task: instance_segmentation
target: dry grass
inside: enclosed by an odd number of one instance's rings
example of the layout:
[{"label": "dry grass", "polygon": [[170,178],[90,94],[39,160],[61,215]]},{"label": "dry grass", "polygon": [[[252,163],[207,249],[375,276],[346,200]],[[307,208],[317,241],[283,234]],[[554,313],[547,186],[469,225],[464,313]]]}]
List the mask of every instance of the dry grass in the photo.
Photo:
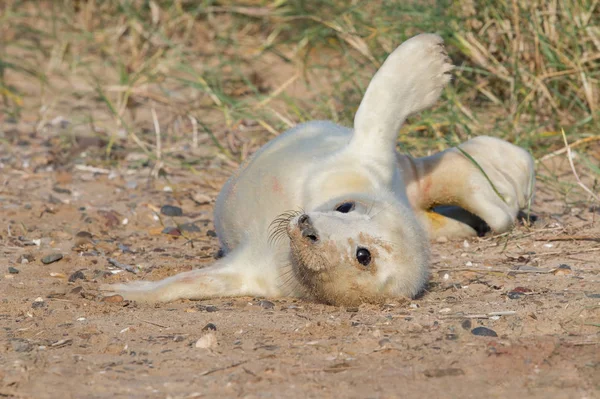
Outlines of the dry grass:
[{"label": "dry grass", "polygon": [[[447,41],[450,55],[457,65],[455,84],[445,92],[446,99],[436,108],[410,120],[403,130],[401,146],[415,155],[443,148],[474,135],[491,133],[528,148],[539,158],[562,147],[561,127],[572,142],[596,136],[600,130],[600,6],[597,0],[505,1],[375,1],[227,0],[217,1],[165,0],[86,0],[40,1],[6,0],[0,6],[0,93],[4,130],[23,123],[39,133],[60,116],[70,123],[59,135],[63,151],[83,136],[95,136],[104,143],[95,163],[119,162],[118,150],[141,153],[158,174],[163,165],[193,168],[216,157],[233,167],[265,141],[296,123],[311,119],[329,119],[349,125],[370,77],[387,53],[408,36],[424,31],[440,32]],[[585,153],[585,145],[578,148],[582,173],[600,174],[595,153]],[[542,177],[566,193],[573,191],[548,172]],[[5,135],[3,148],[10,149],[14,143]]]}]

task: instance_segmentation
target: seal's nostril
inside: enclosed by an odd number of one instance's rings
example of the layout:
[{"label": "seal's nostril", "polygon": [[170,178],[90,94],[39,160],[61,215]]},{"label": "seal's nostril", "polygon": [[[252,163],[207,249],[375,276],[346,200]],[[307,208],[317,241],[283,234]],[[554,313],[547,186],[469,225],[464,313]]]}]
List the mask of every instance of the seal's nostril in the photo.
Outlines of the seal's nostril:
[{"label": "seal's nostril", "polygon": [[298,220],[298,223],[300,226],[307,225],[310,223],[310,217],[306,214],[304,214],[300,216]]},{"label": "seal's nostril", "polygon": [[308,228],[303,231],[302,232],[302,236],[308,239],[313,242],[315,242],[319,241],[319,238],[316,231],[315,230],[311,228]]}]

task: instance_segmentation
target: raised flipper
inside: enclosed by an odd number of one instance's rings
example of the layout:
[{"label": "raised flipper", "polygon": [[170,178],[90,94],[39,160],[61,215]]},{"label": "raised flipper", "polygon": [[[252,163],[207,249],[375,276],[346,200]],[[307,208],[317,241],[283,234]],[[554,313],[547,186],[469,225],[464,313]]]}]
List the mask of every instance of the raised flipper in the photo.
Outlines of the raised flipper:
[{"label": "raised flipper", "polygon": [[349,146],[350,151],[373,159],[391,164],[395,161],[395,152],[397,137],[401,126],[409,115],[414,114],[432,106],[439,98],[443,89],[451,79],[450,72],[453,67],[445,51],[442,38],[434,34],[421,34],[404,42],[391,53],[372,79],[362,100],[354,120],[354,133]]},{"label": "raised flipper", "polygon": [[[502,233],[513,227],[519,211],[528,209],[533,199],[535,180],[534,163],[530,154],[523,149],[498,138],[482,136],[468,141],[459,146],[461,150],[453,148],[432,156],[411,160],[405,157],[399,161],[405,171],[409,195],[413,207],[419,212],[432,237],[443,235],[451,237],[481,234],[481,221],[485,222],[493,232]],[[443,208],[438,206],[452,206]],[[433,214],[434,209],[439,210]]]}]

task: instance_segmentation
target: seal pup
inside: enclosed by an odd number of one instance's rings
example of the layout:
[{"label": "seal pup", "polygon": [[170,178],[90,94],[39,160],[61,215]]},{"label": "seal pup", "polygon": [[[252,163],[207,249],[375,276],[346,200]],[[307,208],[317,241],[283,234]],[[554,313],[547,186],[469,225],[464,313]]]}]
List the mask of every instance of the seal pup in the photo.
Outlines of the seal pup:
[{"label": "seal pup", "polygon": [[[432,106],[450,80],[451,65],[439,35],[421,34],[406,41],[391,53],[372,79],[355,116],[353,129],[322,121],[304,123],[282,134],[258,150],[227,182],[217,198],[214,217],[216,231],[225,256],[210,266],[182,273],[160,281],[110,285],[100,288],[130,300],[151,302],[233,296],[302,297],[330,304],[351,306],[366,302],[376,303],[395,297],[412,297],[421,291],[428,277],[429,238],[440,235],[465,236],[477,234],[476,226],[468,220],[469,216],[482,220],[496,232],[506,231],[512,226],[518,211],[526,206],[532,195],[533,163],[527,152],[499,139],[480,137],[463,144],[462,148],[485,169],[486,175],[457,148],[428,157],[415,159],[395,152],[398,132],[406,117]],[[434,212],[443,205],[450,206],[446,211]]]}]

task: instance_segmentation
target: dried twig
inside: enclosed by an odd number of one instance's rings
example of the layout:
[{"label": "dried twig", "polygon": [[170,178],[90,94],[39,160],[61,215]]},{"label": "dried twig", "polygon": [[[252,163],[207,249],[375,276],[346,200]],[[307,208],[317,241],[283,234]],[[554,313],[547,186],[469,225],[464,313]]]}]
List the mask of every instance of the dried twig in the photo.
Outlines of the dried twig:
[{"label": "dried twig", "polygon": [[[599,141],[600,140],[600,136],[590,136],[592,137],[588,137],[581,139],[580,139],[568,145],[572,148],[577,146],[595,141]],[[562,148],[545,155],[536,161],[536,163],[538,163],[562,154],[566,152],[568,147],[563,147],[565,148]]]},{"label": "dried twig", "polygon": [[563,128],[561,131],[567,153],[567,155],[571,169],[580,187],[594,198],[598,202],[600,202],[600,198],[587,187],[580,179],[577,173],[573,162],[571,150],[567,140],[566,135]]},{"label": "dried twig", "polygon": [[600,242],[600,237],[598,236],[571,235],[559,235],[561,236],[548,237],[550,236],[538,237],[533,238],[536,241],[595,241]]},{"label": "dried twig", "polygon": [[109,258],[107,259],[110,264],[123,270],[130,272],[134,274],[137,274],[137,272],[135,268],[129,265],[124,264],[112,258]]},{"label": "dried twig", "polygon": [[205,371],[199,374],[201,376],[205,376],[216,372],[225,370],[237,367],[248,362],[248,360],[244,360],[246,361],[241,361],[227,366],[215,368]]}]

